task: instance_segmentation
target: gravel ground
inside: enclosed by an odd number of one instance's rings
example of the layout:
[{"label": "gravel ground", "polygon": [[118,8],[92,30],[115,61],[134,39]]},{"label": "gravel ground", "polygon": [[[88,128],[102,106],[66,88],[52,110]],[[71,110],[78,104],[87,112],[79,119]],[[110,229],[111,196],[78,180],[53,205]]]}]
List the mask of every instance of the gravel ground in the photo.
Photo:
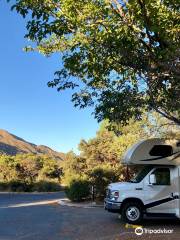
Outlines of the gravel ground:
[{"label": "gravel ground", "polygon": [[[134,233],[135,229],[128,225],[123,224],[116,214],[109,213],[102,208],[82,208],[62,206],[56,203],[52,203],[52,200],[55,200],[59,198],[64,198],[64,192],[51,194],[22,194],[18,195],[8,194],[0,194],[0,240],[80,240],[118,240],[149,239],[178,240],[180,239],[180,220],[175,220],[147,219],[143,221],[143,227],[145,232],[145,228],[151,230],[165,229],[175,231],[171,234],[161,234],[145,233],[140,236],[138,236]],[[40,203],[44,201],[50,201],[44,205]]]}]

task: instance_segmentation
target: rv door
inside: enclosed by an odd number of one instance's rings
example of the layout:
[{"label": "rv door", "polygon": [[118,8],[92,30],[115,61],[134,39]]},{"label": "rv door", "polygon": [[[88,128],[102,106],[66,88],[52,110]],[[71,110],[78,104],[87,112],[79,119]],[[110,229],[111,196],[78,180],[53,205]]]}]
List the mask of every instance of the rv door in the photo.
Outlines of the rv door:
[{"label": "rv door", "polygon": [[172,167],[171,171],[172,173],[172,187],[173,191],[172,195],[174,200],[171,202],[174,203],[175,211],[175,213],[176,217],[180,218],[180,201],[179,197],[180,191],[180,167],[179,167],[175,166],[177,167]]},{"label": "rv door", "polygon": [[150,172],[146,178],[145,191],[148,194],[145,194],[146,204],[145,202],[146,210],[149,213],[158,213],[175,214],[179,214],[178,209],[179,211],[179,198],[178,200],[179,185],[177,184],[179,175],[178,172],[178,167],[161,166],[157,166]]},{"label": "rv door", "polygon": [[178,197],[177,202],[177,211],[176,215],[179,219],[180,217],[180,166],[178,167],[177,168],[178,173],[177,184],[177,193]]}]

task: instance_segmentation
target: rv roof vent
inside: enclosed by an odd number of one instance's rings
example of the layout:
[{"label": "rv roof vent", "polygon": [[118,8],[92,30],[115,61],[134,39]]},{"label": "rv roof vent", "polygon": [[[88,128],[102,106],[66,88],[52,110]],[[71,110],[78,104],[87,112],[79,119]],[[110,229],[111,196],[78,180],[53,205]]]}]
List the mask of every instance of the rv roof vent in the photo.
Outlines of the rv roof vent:
[{"label": "rv roof vent", "polygon": [[173,150],[172,146],[168,145],[154,145],[152,149],[150,150],[149,154],[152,156],[158,156],[167,157],[172,155],[173,154]]}]

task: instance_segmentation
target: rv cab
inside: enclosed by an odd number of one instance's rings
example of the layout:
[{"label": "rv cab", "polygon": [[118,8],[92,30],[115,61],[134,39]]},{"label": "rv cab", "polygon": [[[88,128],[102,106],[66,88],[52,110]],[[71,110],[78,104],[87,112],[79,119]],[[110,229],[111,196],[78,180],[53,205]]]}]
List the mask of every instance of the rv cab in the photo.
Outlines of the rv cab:
[{"label": "rv cab", "polygon": [[126,153],[123,159],[123,164],[136,166],[139,166],[141,170],[133,178],[126,182],[112,183],[108,187],[104,205],[106,210],[113,212],[120,213],[124,221],[135,224],[140,222],[145,215],[150,216],[156,216],[160,217],[167,216],[175,217],[180,219],[180,146],[180,141],[176,140],[149,139],[140,142],[131,147]]}]

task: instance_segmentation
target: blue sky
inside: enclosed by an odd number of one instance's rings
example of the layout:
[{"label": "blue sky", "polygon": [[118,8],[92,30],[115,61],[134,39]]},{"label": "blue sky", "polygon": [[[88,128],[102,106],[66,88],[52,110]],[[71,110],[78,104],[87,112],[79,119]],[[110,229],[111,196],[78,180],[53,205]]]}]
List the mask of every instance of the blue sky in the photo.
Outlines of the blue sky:
[{"label": "blue sky", "polygon": [[10,5],[2,0],[0,8],[0,128],[8,131],[16,135],[36,144],[43,144],[51,147],[56,150],[66,152],[72,149],[77,152],[77,145],[82,138],[87,139],[94,136],[98,128],[97,122],[91,114],[93,109],[79,110],[73,107],[71,100],[71,92],[58,93],[55,89],[47,88],[47,82],[53,79],[54,72],[59,69],[61,63],[59,55],[55,55],[47,58],[37,53],[26,53],[22,51],[23,47],[29,44],[24,37],[26,31],[25,26],[25,20],[14,11],[10,12]]}]

